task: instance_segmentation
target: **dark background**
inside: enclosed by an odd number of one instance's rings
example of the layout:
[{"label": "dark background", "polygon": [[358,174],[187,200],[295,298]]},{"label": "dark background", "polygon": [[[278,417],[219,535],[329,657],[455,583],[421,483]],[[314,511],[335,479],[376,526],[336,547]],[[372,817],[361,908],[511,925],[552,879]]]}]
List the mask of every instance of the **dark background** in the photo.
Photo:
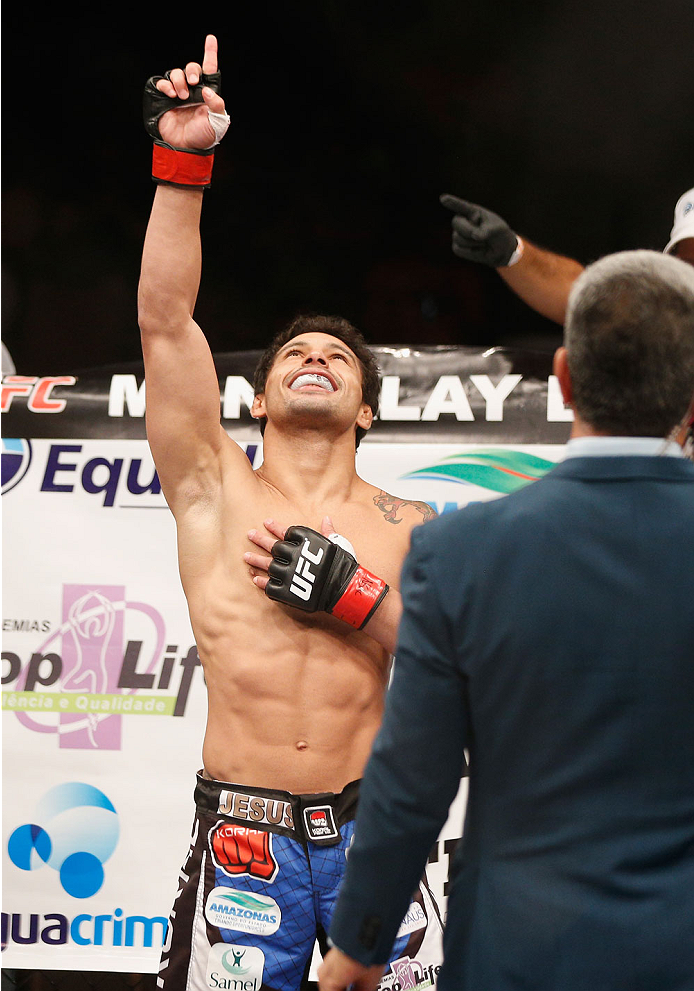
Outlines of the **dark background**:
[{"label": "dark background", "polygon": [[149,177],[150,143],[141,126],[141,90],[147,76],[201,57],[207,31],[218,35],[224,92],[233,124],[216,158],[212,189],[206,194],[203,225],[204,273],[196,316],[216,352],[258,347],[299,310],[339,313],[361,326],[371,343],[508,344],[549,349],[559,342],[560,327],[535,315],[509,292],[494,271],[458,260],[450,253],[450,215],[437,203],[440,192],[452,192],[496,210],[517,230],[544,246],[586,262],[607,252],[636,246],[662,249],[669,235],[675,201],[694,181],[694,5],[691,1],[569,0],[465,4],[464,0],[386,3],[326,0],[269,1],[197,9],[203,5],[119,7],[5,5],[3,19],[3,337],[21,374],[54,374],[140,358],[135,302],[141,246],[154,187]]}]

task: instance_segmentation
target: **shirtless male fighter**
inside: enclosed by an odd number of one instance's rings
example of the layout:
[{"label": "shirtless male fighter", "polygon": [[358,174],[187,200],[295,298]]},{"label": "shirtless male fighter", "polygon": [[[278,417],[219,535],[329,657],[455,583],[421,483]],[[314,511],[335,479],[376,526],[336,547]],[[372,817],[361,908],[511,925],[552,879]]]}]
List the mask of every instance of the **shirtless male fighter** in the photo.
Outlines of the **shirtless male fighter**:
[{"label": "shirtless male fighter", "polygon": [[[218,73],[216,38],[207,36],[203,61],[149,80],[145,92],[145,125],[155,141],[152,176],[158,184],[145,240],[139,289],[139,313],[147,386],[147,434],[164,493],[176,521],[180,573],[209,696],[201,773],[195,791],[196,814],[190,852],[183,867],[160,966],[158,986],[169,991],[218,987],[296,991],[307,972],[315,940],[326,932],[352,834],[359,780],[380,722],[399,613],[398,580],[411,529],[434,513],[425,503],[399,502],[355,474],[355,446],[377,412],[377,365],[359,333],[339,318],[300,318],[272,343],[259,367],[252,415],[264,423],[264,462],[256,471],[220,425],[220,387],[209,345],[193,317],[201,270],[199,225],[204,188],[209,185],[214,147],[228,126]],[[279,519],[313,528],[286,536],[307,588],[330,557],[330,573],[321,572],[319,611],[303,612],[273,603],[251,579],[242,555],[258,550],[247,534],[263,520]],[[425,883],[421,884],[402,927],[386,986],[430,983],[440,963],[440,919]],[[318,534],[326,512],[355,550],[356,559]]]}]

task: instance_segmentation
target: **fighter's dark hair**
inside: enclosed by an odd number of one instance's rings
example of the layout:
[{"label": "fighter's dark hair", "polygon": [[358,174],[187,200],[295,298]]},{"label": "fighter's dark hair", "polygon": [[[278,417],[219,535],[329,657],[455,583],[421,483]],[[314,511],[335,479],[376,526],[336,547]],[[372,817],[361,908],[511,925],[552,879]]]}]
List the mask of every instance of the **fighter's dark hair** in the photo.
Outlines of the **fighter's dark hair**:
[{"label": "fighter's dark hair", "polygon": [[[280,349],[292,339],[306,333],[323,333],[338,339],[350,349],[358,360],[362,377],[362,401],[371,408],[374,418],[378,412],[380,389],[380,374],[376,358],[359,330],[344,318],[327,315],[304,314],[296,317],[283,329],[277,333],[261,356],[255,370],[253,382],[254,395],[258,395],[264,392],[268,374]],[[356,448],[367,431],[364,428],[356,427]],[[264,416],[259,421],[261,436],[265,432],[266,420]]]}]

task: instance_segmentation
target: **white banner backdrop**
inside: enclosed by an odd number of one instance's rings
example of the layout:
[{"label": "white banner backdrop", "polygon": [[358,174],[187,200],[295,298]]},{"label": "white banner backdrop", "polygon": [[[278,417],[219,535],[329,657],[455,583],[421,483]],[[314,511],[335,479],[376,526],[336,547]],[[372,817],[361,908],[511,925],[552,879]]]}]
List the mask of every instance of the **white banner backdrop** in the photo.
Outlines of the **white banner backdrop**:
[{"label": "white banner backdrop", "polygon": [[[159,490],[147,442],[141,439],[6,439],[3,443],[3,889],[3,967],[155,973],[179,870],[188,848],[195,773],[200,766],[207,697],[177,571],[174,522]],[[363,441],[356,460],[363,478],[402,498],[424,500],[442,513],[474,500],[495,498],[543,474],[562,454],[563,444],[497,445]],[[450,855],[461,830],[466,792],[463,784],[429,869],[433,890],[444,903]],[[262,445],[243,443],[256,467],[262,461]]]}]

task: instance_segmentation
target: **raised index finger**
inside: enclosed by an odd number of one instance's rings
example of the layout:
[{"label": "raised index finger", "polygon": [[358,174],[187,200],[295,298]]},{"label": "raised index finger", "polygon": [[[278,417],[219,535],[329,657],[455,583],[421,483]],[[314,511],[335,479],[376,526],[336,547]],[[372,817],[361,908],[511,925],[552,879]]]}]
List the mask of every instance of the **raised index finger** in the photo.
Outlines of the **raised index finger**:
[{"label": "raised index finger", "polygon": [[210,34],[206,36],[204,54],[202,65],[202,69],[203,73],[208,74],[216,73],[218,70],[218,44],[216,36]]}]

